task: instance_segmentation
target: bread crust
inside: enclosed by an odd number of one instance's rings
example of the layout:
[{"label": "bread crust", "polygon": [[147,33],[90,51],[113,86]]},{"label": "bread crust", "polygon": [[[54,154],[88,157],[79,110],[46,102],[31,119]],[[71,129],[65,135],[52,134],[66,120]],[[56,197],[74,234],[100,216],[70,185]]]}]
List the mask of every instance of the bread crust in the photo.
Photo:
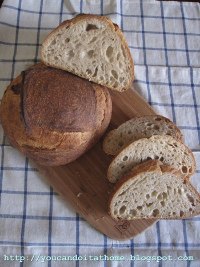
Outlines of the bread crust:
[{"label": "bread crust", "polygon": [[[86,131],[87,122],[91,118],[86,116],[83,119],[85,125],[82,131],[68,131],[68,129],[57,127],[53,128],[47,124],[43,127],[43,120],[45,122],[45,116],[41,122],[40,120],[41,126],[37,125],[37,121],[40,117],[40,113],[38,109],[38,114],[34,114],[36,117],[36,125],[31,122],[28,126],[24,122],[22,111],[24,108],[26,112],[26,105],[22,108],[20,92],[21,89],[22,75],[13,80],[6,90],[3,97],[0,108],[0,115],[3,128],[11,144],[39,164],[44,165],[62,165],[70,162],[76,159],[94,145],[105,131],[110,121],[112,109],[112,105],[110,96],[108,89],[68,73],[60,70],[54,70],[57,72],[61,72],[66,77],[70,77],[77,86],[77,82],[81,88],[85,84],[93,87],[95,99],[91,100],[95,102],[94,123],[90,124],[91,128]],[[42,68],[49,69],[50,68],[42,64],[37,64],[31,68],[38,69]],[[33,98],[34,100],[30,105],[34,106],[37,99]],[[47,101],[42,104],[52,106]],[[51,101],[56,101],[56,97],[55,95]],[[38,81],[43,78],[39,76]],[[64,105],[64,101],[59,104]],[[56,115],[54,119],[56,120]],[[60,123],[62,126],[62,121]]]},{"label": "bread crust", "polygon": [[[200,195],[198,191],[187,181],[188,182],[185,182],[185,178],[180,171],[176,169],[171,166],[164,165],[158,160],[148,160],[137,165],[126,175],[119,180],[114,186],[111,193],[110,194],[108,202],[108,213],[116,220],[123,220],[115,217],[112,212],[112,202],[113,198],[117,195],[121,188],[126,183],[130,180],[132,180],[137,179],[139,175],[149,172],[157,173],[160,175],[167,173],[173,174],[179,178],[177,179],[181,179],[183,183],[186,183],[187,185],[194,194],[194,195],[198,196],[199,202],[199,207],[200,205]],[[181,219],[188,218],[188,216],[176,217],[171,218],[167,217],[161,217],[163,218],[151,216],[146,216],[148,217],[142,217],[142,219]],[[191,217],[195,216],[200,214],[200,209],[198,212],[191,214]],[[137,217],[135,217],[135,219],[140,219]]]},{"label": "bread crust", "polygon": [[[21,86],[21,110],[24,123],[27,131],[32,131],[35,133],[40,128],[61,133],[70,132],[83,132],[95,130],[97,126],[96,101],[95,88],[92,83],[82,82],[82,78],[76,77],[69,72],[66,76],[66,72],[52,68],[41,68],[40,66],[36,68],[31,68],[24,72],[23,84]],[[50,104],[46,105],[47,101]],[[41,75],[42,79],[39,78]]]},{"label": "bread crust", "polygon": [[[105,23],[114,31],[115,31],[121,40],[123,46],[127,53],[130,64],[131,70],[130,68],[130,73],[132,73],[132,76],[128,85],[120,91],[124,91],[130,88],[131,88],[133,80],[134,80],[134,63],[126,40],[122,32],[118,26],[118,25],[112,22],[108,17],[91,14],[80,14],[75,17],[69,20],[65,20],[48,35],[45,39],[42,44],[41,55],[41,60],[44,64],[49,65],[44,56],[43,47],[44,47],[48,44],[51,39],[51,37],[55,37],[54,36],[57,31],[62,31],[62,29],[66,27],[70,27],[77,23],[78,23],[84,20],[97,19],[104,22]],[[116,90],[116,89],[111,86],[106,86],[111,89]],[[51,66],[57,68],[56,64],[51,64]],[[80,74],[80,77],[85,78],[84,76]],[[78,74],[72,71],[71,72],[77,75]],[[63,70],[67,70],[68,69],[62,68]],[[105,85],[101,83],[100,83],[98,84]]]}]

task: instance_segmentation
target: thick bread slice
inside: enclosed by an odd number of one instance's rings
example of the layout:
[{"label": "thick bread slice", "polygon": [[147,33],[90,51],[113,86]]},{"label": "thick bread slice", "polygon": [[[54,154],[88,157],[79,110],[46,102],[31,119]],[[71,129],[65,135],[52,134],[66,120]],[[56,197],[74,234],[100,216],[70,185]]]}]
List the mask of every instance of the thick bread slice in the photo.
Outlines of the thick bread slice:
[{"label": "thick bread slice", "polygon": [[116,185],[110,198],[109,205],[109,212],[113,218],[118,219],[128,220],[145,218],[170,219],[178,219],[190,217],[200,214],[200,195],[190,183],[184,183],[184,177],[180,172],[169,166],[161,165],[161,162],[152,160],[141,164],[140,164],[133,168],[130,174],[119,181]]},{"label": "thick bread slice", "polygon": [[118,91],[123,91],[130,88],[134,77],[134,70],[133,61],[126,41],[119,27],[115,24],[107,17],[87,14],[81,14],[70,20],[65,21],[52,32],[50,34],[42,44],[41,55],[41,60],[47,65],[69,71],[79,76]]},{"label": "thick bread slice", "polygon": [[169,135],[173,137],[178,140],[183,142],[183,136],[180,131],[173,122],[169,120],[169,119],[159,115],[151,115],[147,116],[136,117],[132,119],[127,121],[119,126],[118,128],[111,131],[107,134],[103,142],[103,149],[106,154],[114,155],[118,154],[121,150],[129,144],[141,138],[147,138],[153,135]]},{"label": "thick bread slice", "polygon": [[182,143],[170,136],[155,135],[149,138],[143,138],[136,141],[132,143],[122,150],[114,159],[111,163],[108,169],[108,180],[113,183],[114,183],[122,177],[128,172],[137,164],[144,161],[151,159],[157,159],[161,161],[166,165],[170,165],[175,168],[180,170],[184,176],[191,176],[195,172],[196,166],[195,160],[191,150]]}]

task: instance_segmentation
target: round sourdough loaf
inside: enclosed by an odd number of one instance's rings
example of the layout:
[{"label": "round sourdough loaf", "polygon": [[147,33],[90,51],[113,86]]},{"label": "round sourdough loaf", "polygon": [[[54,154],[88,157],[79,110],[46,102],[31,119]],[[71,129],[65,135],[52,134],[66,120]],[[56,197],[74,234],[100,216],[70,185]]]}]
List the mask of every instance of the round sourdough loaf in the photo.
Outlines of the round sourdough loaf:
[{"label": "round sourdough loaf", "polygon": [[66,164],[76,159],[94,145],[104,133],[111,119],[112,105],[110,95],[107,88],[88,81],[65,71],[48,67],[41,63],[35,65],[22,73],[9,85],[4,94],[0,108],[0,112],[1,122],[5,132],[12,145],[39,164],[53,166]]}]

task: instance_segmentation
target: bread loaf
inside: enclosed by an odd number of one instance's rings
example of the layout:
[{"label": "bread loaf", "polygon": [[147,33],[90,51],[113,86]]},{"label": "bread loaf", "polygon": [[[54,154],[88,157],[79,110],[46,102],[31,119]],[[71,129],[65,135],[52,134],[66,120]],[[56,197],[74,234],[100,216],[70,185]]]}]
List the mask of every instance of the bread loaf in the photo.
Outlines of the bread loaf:
[{"label": "bread loaf", "polygon": [[66,70],[91,81],[121,92],[130,88],[134,77],[134,72],[133,61],[128,46],[124,37],[118,26],[106,17],[102,16],[81,14],[70,20],[65,21],[48,35],[42,45],[41,54],[41,60],[47,65],[61,69]]},{"label": "bread loaf", "polygon": [[1,120],[4,130],[12,145],[16,147],[25,154],[36,162],[43,165],[62,165],[70,162],[76,159],[94,145],[104,132],[110,122],[112,106],[110,95],[106,88],[83,79],[64,71],[48,67],[43,64],[37,64],[24,72],[13,81],[8,87],[3,97],[0,109],[0,114]]},{"label": "bread loaf", "polygon": [[103,144],[103,149],[106,154],[116,155],[125,147],[129,144],[139,139],[151,137],[153,135],[169,135],[180,141],[183,141],[183,136],[180,131],[173,122],[166,118],[162,116],[158,115],[151,115],[145,116],[136,117],[132,119],[127,121],[119,126],[118,128],[113,130],[108,133],[104,139]]},{"label": "bread loaf", "polygon": [[120,219],[127,220],[147,218],[166,219],[179,219],[191,217],[200,214],[200,195],[190,183],[185,183],[183,174],[170,166],[161,165],[160,161],[149,160],[148,162],[142,163],[133,168],[129,174],[121,179],[116,185],[110,197],[109,204],[109,212],[114,219]]},{"label": "bread loaf", "polygon": [[172,137],[167,135],[155,135],[149,138],[143,138],[136,141],[130,144],[126,147],[114,158],[109,167],[107,176],[110,182],[114,183],[122,177],[128,172],[136,165],[142,162],[152,159],[157,159],[161,161],[166,165],[170,165],[175,168],[181,171],[182,174],[186,177],[191,176],[195,172],[196,166],[195,160],[191,150],[182,143],[178,141]]}]

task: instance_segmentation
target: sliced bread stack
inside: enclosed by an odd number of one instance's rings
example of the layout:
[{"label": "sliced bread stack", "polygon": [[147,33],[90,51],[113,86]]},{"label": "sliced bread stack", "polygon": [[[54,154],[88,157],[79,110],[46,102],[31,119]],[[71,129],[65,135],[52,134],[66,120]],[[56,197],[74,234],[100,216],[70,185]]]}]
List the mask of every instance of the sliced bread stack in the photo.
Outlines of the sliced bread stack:
[{"label": "sliced bread stack", "polygon": [[[179,194],[179,201],[185,203],[185,195],[189,196],[189,199],[199,199],[195,205],[200,202],[200,197],[189,181],[189,177],[195,172],[196,166],[195,160],[192,152],[183,142],[183,137],[179,129],[169,120],[162,116],[157,115],[147,116],[138,117],[126,122],[114,130],[108,133],[103,142],[103,149],[108,154],[115,155],[108,169],[107,177],[109,181],[116,184],[112,193],[109,205],[110,214],[116,219],[152,218],[177,218],[188,217],[198,214],[200,209],[192,208],[184,203],[185,210],[182,206],[176,204],[172,196],[177,197],[176,193]],[[143,196],[143,190],[150,196],[148,201]],[[171,184],[171,192],[166,189],[169,184],[169,180]],[[162,200],[161,196],[165,196],[167,201],[165,201],[160,204]],[[186,194],[180,194],[181,190],[185,190]],[[172,211],[172,202],[175,206],[175,210]],[[136,202],[141,203],[135,206],[139,209],[134,206]],[[166,207],[161,209],[162,204]],[[150,194],[147,193],[149,189]]]}]

